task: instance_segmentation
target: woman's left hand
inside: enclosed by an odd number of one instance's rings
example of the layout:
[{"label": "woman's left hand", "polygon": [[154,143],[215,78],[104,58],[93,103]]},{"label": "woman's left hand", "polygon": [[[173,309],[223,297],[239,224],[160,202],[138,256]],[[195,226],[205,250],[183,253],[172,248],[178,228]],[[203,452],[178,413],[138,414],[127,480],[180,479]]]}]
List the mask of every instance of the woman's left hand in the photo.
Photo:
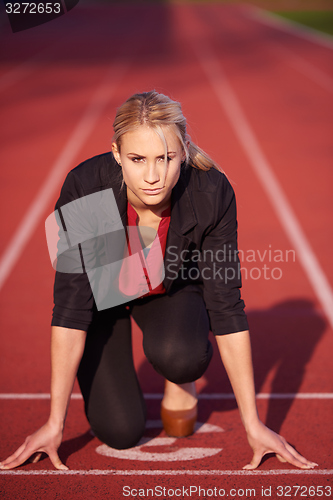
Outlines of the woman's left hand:
[{"label": "woman's left hand", "polygon": [[308,460],[297,452],[292,446],[287,443],[286,439],[266,427],[262,422],[258,421],[253,427],[247,431],[247,437],[254,454],[251,462],[242,468],[246,470],[251,470],[258,467],[264,455],[270,453],[275,453],[281,462],[288,462],[297,467],[304,469],[311,469],[318,465],[318,464]]}]

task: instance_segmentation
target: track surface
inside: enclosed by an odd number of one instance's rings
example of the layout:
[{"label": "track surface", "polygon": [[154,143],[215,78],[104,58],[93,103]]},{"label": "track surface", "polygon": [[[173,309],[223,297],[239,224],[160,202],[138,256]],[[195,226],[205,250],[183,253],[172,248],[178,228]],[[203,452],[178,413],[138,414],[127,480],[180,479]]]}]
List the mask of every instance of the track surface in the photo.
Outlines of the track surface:
[{"label": "track surface", "polygon": [[[234,185],[238,201],[239,237],[244,276],[243,292],[252,333],[257,392],[264,395],[258,401],[260,415],[267,424],[284,435],[302,454],[319,463],[317,472],[297,471],[269,456],[255,473],[240,471],[252,456],[233,399],[223,395],[232,392],[216,352],[206,375],[197,383],[201,394],[199,421],[216,427],[203,426],[193,437],[174,442],[150,441],[141,449],[123,457],[105,456],[95,451],[102,444],[90,435],[79,397],[71,402],[60,455],[73,472],[54,475],[48,459],[0,475],[1,499],[124,498],[123,487],[140,488],[201,486],[207,493],[190,491],[192,498],[209,498],[212,490],[224,488],[230,498],[246,498],[246,489],[253,488],[257,497],[263,497],[262,489],[272,488],[271,498],[278,498],[278,485],[332,486],[332,372],[333,282],[331,217],[333,212],[332,190],[332,103],[333,80],[332,45],[275,27],[248,7],[208,4],[204,5],[77,7],[65,16],[46,25],[12,35],[5,20],[2,25],[0,79],[2,109],[1,170],[2,238],[0,244],[1,316],[2,361],[0,370],[1,416],[1,459],[6,456],[47,419],[49,401],[35,397],[49,392],[49,338],[53,274],[45,245],[44,220],[52,211],[66,172],[84,159],[109,149],[115,108],[134,92],[155,88],[182,102],[193,139],[217,160]],[[159,426],[159,398],[164,382],[145,361],[141,346],[141,334],[134,324],[134,354],[140,380],[147,396],[148,416],[153,423],[146,436],[166,438]],[[195,448],[190,459],[169,460],[182,449]],[[173,498],[172,491],[159,495],[156,489],[154,498]]]}]

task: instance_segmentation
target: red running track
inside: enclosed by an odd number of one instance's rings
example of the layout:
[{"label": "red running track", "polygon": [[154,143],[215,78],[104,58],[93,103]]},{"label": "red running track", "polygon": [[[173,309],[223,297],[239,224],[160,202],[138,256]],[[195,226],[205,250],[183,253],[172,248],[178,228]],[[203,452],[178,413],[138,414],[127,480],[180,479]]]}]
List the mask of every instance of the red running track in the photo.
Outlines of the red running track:
[{"label": "red running track", "polygon": [[65,173],[87,157],[109,150],[115,109],[132,93],[154,88],[182,102],[193,139],[217,160],[234,185],[238,201],[239,237],[243,269],[243,294],[251,327],[259,411],[263,421],[282,434],[302,453],[319,464],[318,471],[301,472],[268,456],[256,472],[241,472],[251,455],[225,373],[217,355],[198,385],[201,394],[199,416],[202,431],[187,439],[169,442],[159,426],[159,399],[164,382],[144,360],[139,330],[134,326],[134,356],[142,386],[147,396],[148,415],[152,428],[147,429],[147,437],[161,438],[121,456],[105,456],[95,451],[102,444],[90,435],[80,399],[72,400],[60,454],[72,471],[55,475],[48,458],[0,475],[1,497],[5,499],[123,498],[129,489],[165,487],[171,491],[153,490],[156,498],[176,497],[176,488],[187,487],[193,498],[209,498],[215,487],[230,498],[243,498],[271,487],[273,498],[278,498],[279,486],[304,486],[296,494],[310,497],[315,487],[332,485],[332,330],[333,322],[331,242],[330,218],[332,214],[332,93],[333,87],[332,46],[301,37],[263,22],[254,11],[244,7],[215,4],[197,5],[165,5],[153,6],[78,6],[66,16],[43,26],[13,35],[4,20],[1,41],[0,89],[2,106],[1,173],[2,232],[0,251],[2,364],[0,368],[1,418],[1,458],[5,457],[48,417],[48,400],[36,398],[49,392],[49,339],[53,273],[45,245],[44,220],[52,211]]}]

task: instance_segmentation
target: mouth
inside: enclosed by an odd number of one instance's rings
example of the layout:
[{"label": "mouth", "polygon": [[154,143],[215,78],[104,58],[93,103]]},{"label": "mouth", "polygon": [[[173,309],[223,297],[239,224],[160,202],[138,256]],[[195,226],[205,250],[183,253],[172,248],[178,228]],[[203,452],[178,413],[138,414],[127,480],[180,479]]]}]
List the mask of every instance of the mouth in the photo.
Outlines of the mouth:
[{"label": "mouth", "polygon": [[142,190],[145,194],[150,195],[150,196],[159,194],[163,189],[163,187],[159,188],[151,189],[142,189]]}]

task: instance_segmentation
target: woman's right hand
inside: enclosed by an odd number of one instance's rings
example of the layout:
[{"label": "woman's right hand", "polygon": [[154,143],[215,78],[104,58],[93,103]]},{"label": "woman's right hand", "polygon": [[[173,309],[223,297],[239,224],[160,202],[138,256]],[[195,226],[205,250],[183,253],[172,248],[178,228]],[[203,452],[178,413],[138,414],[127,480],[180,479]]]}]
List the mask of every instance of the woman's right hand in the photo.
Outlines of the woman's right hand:
[{"label": "woman's right hand", "polygon": [[0,469],[3,470],[11,469],[21,465],[29,459],[34,463],[38,462],[43,452],[47,454],[55,468],[61,470],[68,470],[68,467],[62,463],[58,455],[58,449],[62,440],[63,431],[49,422],[49,421],[33,434],[27,437],[23,444],[10,456],[7,459],[0,463]]}]

